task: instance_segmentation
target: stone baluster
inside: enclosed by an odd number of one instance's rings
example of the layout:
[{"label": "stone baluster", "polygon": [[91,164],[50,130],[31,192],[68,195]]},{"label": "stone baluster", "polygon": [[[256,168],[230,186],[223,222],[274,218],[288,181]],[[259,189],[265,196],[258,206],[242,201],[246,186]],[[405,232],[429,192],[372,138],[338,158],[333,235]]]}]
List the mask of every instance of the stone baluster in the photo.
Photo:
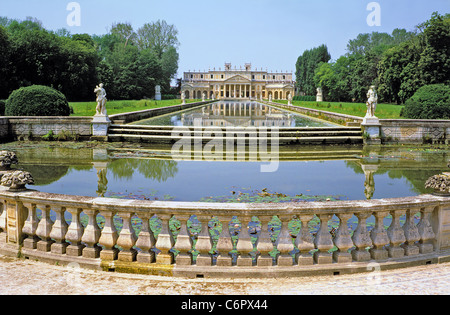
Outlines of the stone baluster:
[{"label": "stone baluster", "polygon": [[174,249],[178,250],[179,252],[176,258],[176,265],[192,265],[192,256],[190,252],[192,248],[192,241],[187,227],[187,223],[190,217],[189,215],[177,215],[176,218],[180,221],[181,227],[180,225],[180,230],[175,244]]},{"label": "stone baluster", "polygon": [[364,212],[362,213],[356,213],[358,220],[358,225],[352,237],[353,242],[356,247],[351,253],[354,260],[357,261],[369,261],[371,257],[370,258],[370,253],[365,249],[373,244],[372,243],[369,232],[367,229],[367,218],[371,216],[371,212]]},{"label": "stone baluster", "polygon": [[58,206],[53,208],[56,214],[55,222],[54,223],[50,235],[51,238],[56,241],[51,246],[51,252],[58,254],[65,254],[67,246],[70,245],[66,241],[65,237],[68,230],[68,225],[65,219],[64,214],[67,208]]},{"label": "stone baluster", "polygon": [[99,258],[99,255],[101,248],[97,245],[101,235],[101,231],[97,223],[96,217],[98,213],[98,210],[87,209],[83,211],[88,217],[88,223],[84,231],[82,238],[82,242],[86,244],[86,246],[83,250],[82,256],[86,258]]},{"label": "stone baluster", "polygon": [[119,237],[117,241],[117,245],[123,248],[118,255],[118,260],[121,261],[131,262],[136,260],[137,251],[132,247],[136,244],[137,238],[135,232],[132,226],[131,219],[134,214],[127,212],[123,212],[119,214],[123,221],[123,227],[120,232]]},{"label": "stone baluster", "polygon": [[241,230],[239,236],[238,242],[236,248],[239,253],[237,260],[237,266],[252,266],[253,262],[252,258],[249,253],[253,251],[253,245],[251,241],[251,238],[248,231],[249,222],[252,220],[248,217],[245,217],[240,220],[242,224]]},{"label": "stone baluster", "polygon": [[196,249],[199,253],[196,260],[196,264],[199,266],[212,266],[212,257],[210,253],[212,247],[212,243],[211,238],[209,232],[208,224],[212,217],[206,216],[198,216],[198,220],[200,221],[201,225],[201,230],[198,236],[196,245]]},{"label": "stone baluster", "polygon": [[216,264],[218,266],[232,266],[232,258],[229,253],[233,250],[233,246],[229,229],[229,225],[230,219],[223,217],[218,217],[218,219],[222,225],[222,232],[220,233],[216,248],[219,253],[217,257]]},{"label": "stone baluster", "polygon": [[36,204],[26,203],[24,203],[24,205],[28,210],[28,214],[22,230],[22,234],[23,233],[29,236],[23,240],[23,247],[29,249],[36,249],[37,247],[37,243],[40,239],[36,236],[36,232],[39,222],[39,221],[36,214]]},{"label": "stone baluster", "polygon": [[46,205],[42,205],[38,207],[42,210],[42,216],[37,228],[36,234],[40,239],[37,244],[37,249],[40,251],[49,252],[51,249],[51,245],[53,242],[50,237],[50,233],[52,228],[53,223],[50,218],[50,206]]},{"label": "stone baluster", "polygon": [[386,230],[384,226],[383,219],[390,213],[387,211],[379,211],[374,213],[375,219],[375,225],[370,234],[373,246],[369,251],[372,259],[379,261],[380,260],[384,260],[388,259],[388,251],[383,247],[389,243],[389,238]]},{"label": "stone baluster", "polygon": [[66,249],[66,255],[71,256],[77,257],[82,255],[83,248],[85,247],[81,242],[82,237],[84,232],[84,228],[80,221],[80,215],[83,209],[79,208],[69,208],[65,209],[71,214],[72,219],[67,231],[65,239],[71,243]]},{"label": "stone baluster", "polygon": [[259,216],[261,223],[261,230],[256,247],[259,253],[259,257],[257,259],[257,266],[262,267],[273,266],[273,258],[268,253],[274,249],[270,236],[269,229],[268,225],[272,217],[268,216]]},{"label": "stone baluster", "polygon": [[414,215],[418,211],[414,209],[408,209],[406,213],[406,220],[403,228],[406,240],[402,247],[404,248],[406,257],[407,256],[419,255],[419,247],[414,243],[420,240],[420,235],[417,227],[414,222]]},{"label": "stone baluster", "polygon": [[141,230],[138,236],[138,239],[136,243],[136,247],[140,248],[142,250],[137,255],[137,261],[141,263],[153,263],[155,260],[155,254],[152,249],[156,242],[153,233],[150,228],[149,221],[153,214],[145,213],[140,215],[142,221],[142,225]]},{"label": "stone baluster", "polygon": [[418,225],[418,229],[420,237],[419,244],[419,250],[421,254],[425,254],[433,252],[434,248],[433,244],[437,235],[434,233],[431,221],[432,214],[434,210],[434,207],[426,207],[421,209],[421,220]]},{"label": "stone baluster", "polygon": [[318,216],[320,220],[320,227],[315,237],[314,242],[315,248],[319,250],[314,253],[314,259],[317,264],[332,264],[332,254],[327,251],[331,250],[334,246],[332,237],[328,229],[328,222],[332,216],[331,214],[320,214],[316,216]]},{"label": "stone baluster", "polygon": [[400,245],[406,241],[405,235],[400,223],[400,217],[406,213],[406,210],[394,210],[390,212],[392,216],[392,222],[387,232],[390,240],[388,251],[390,258],[400,258],[404,256],[404,249]]},{"label": "stone baluster", "polygon": [[313,257],[309,252],[314,249],[314,244],[312,236],[309,230],[308,223],[313,219],[314,215],[298,215],[302,225],[299,234],[297,235],[295,243],[300,252],[296,257],[296,262],[297,260],[298,265],[312,265],[314,262]]},{"label": "stone baluster", "polygon": [[352,262],[352,255],[348,252],[353,246],[353,242],[349,232],[348,221],[353,215],[352,213],[347,213],[345,214],[341,213],[335,215],[340,219],[340,224],[338,229],[333,240],[334,244],[338,249],[337,251],[333,252],[333,258],[336,263],[348,263]]},{"label": "stone baluster", "polygon": [[292,266],[294,262],[292,257],[290,253],[294,250],[294,244],[291,235],[289,231],[289,223],[293,216],[281,216],[278,218],[282,221],[281,230],[278,239],[276,243],[276,246],[280,253],[277,259],[277,266]]},{"label": "stone baluster", "polygon": [[100,257],[102,260],[111,261],[117,260],[118,256],[119,250],[116,245],[118,238],[118,233],[115,226],[114,222],[114,218],[116,211],[103,210],[99,212],[105,219],[105,223],[99,240],[99,244],[100,244],[104,247],[100,253]]},{"label": "stone baluster", "polygon": [[172,216],[163,214],[158,216],[162,223],[162,228],[157,238],[156,244],[155,245],[158,250],[162,251],[157,255],[156,260],[156,264],[163,264],[168,265],[174,263],[174,256],[171,250],[174,244],[174,241],[170,231],[169,222]]}]

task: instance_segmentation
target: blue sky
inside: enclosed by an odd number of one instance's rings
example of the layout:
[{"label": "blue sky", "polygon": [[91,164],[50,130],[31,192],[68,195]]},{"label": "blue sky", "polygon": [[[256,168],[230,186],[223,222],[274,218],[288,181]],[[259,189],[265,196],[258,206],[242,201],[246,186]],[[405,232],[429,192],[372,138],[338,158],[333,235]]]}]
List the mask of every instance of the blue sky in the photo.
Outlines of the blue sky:
[{"label": "blue sky", "polygon": [[73,33],[106,34],[113,22],[130,22],[136,30],[145,23],[162,19],[176,26],[178,30],[180,60],[178,77],[181,77],[183,71],[216,69],[228,62],[238,66],[250,61],[254,67],[277,71],[295,71],[295,63],[298,57],[303,51],[323,44],[327,45],[334,60],[345,53],[348,41],[355,38],[360,33],[366,33],[375,31],[391,33],[395,28],[404,28],[412,31],[416,25],[429,19],[433,11],[437,11],[442,14],[450,12],[450,0],[379,0],[381,22],[381,26],[369,26],[366,20],[371,12],[367,10],[367,6],[372,0],[186,0],[155,1],[141,0],[118,1],[114,0],[78,0],[81,10],[81,26],[67,26],[67,16],[71,13],[65,9],[72,0],[0,0],[0,16],[21,19],[31,16],[41,20],[45,28],[55,30],[65,27]]}]

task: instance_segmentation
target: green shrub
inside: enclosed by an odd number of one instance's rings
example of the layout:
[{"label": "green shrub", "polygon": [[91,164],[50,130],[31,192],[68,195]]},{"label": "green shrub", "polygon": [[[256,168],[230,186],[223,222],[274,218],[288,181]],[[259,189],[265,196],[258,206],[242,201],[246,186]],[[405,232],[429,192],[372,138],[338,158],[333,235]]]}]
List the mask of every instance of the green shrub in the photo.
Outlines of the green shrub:
[{"label": "green shrub", "polygon": [[5,105],[6,101],[2,100],[0,100],[0,116],[6,115],[5,114]]},{"label": "green shrub", "polygon": [[8,116],[70,116],[70,108],[66,98],[62,93],[50,87],[38,85],[32,85],[34,86],[24,87],[12,92],[5,104],[5,114]]},{"label": "green shrub", "polygon": [[168,94],[163,94],[162,96],[162,100],[167,100],[176,99],[177,97],[176,95]]},{"label": "green shrub", "polygon": [[427,85],[420,88],[411,98],[406,101],[405,106],[401,114],[403,117],[411,119],[450,119],[450,86],[442,84],[435,84],[431,85]]}]

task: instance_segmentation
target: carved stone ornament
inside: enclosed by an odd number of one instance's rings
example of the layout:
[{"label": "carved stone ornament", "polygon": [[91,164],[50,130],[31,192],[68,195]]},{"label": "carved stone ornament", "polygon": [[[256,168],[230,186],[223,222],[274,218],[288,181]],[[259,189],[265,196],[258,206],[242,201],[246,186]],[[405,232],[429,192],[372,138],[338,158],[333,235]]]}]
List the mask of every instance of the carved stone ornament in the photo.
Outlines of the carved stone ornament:
[{"label": "carved stone ornament", "polygon": [[447,172],[442,174],[436,175],[433,176],[428,179],[425,184],[425,188],[431,188],[435,190],[434,194],[441,195],[446,195],[450,196],[450,173],[448,172]]},{"label": "carved stone ornament", "polygon": [[12,164],[18,164],[18,160],[16,155],[14,152],[6,151],[0,151],[0,171],[10,170],[12,168],[10,168]]},{"label": "carved stone ornament", "polygon": [[26,190],[26,189],[25,185],[29,184],[30,185],[34,185],[34,180],[32,176],[29,172],[21,171],[15,171],[6,174],[2,176],[0,183],[3,186],[9,187],[10,192],[11,191],[19,191]]}]

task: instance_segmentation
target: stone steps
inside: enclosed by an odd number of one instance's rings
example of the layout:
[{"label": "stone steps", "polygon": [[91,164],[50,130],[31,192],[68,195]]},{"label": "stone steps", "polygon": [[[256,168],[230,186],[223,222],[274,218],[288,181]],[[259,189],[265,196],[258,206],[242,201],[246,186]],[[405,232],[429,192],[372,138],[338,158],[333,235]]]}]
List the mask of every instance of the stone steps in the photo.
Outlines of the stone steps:
[{"label": "stone steps", "polygon": [[[151,126],[123,125],[112,125],[109,129],[108,136],[110,141],[123,141],[153,143],[173,143],[182,139],[182,138],[193,143],[199,141],[203,143],[207,143],[213,140],[227,142],[232,141],[238,144],[249,144],[256,141],[270,143],[276,140],[280,145],[297,144],[315,144],[319,145],[324,144],[359,144],[363,142],[361,129],[356,127],[329,127],[307,128],[277,128],[277,134],[270,134],[270,129],[263,129],[255,128],[254,130],[247,128],[243,128],[195,127]],[[219,129],[222,134],[217,132]]]}]

